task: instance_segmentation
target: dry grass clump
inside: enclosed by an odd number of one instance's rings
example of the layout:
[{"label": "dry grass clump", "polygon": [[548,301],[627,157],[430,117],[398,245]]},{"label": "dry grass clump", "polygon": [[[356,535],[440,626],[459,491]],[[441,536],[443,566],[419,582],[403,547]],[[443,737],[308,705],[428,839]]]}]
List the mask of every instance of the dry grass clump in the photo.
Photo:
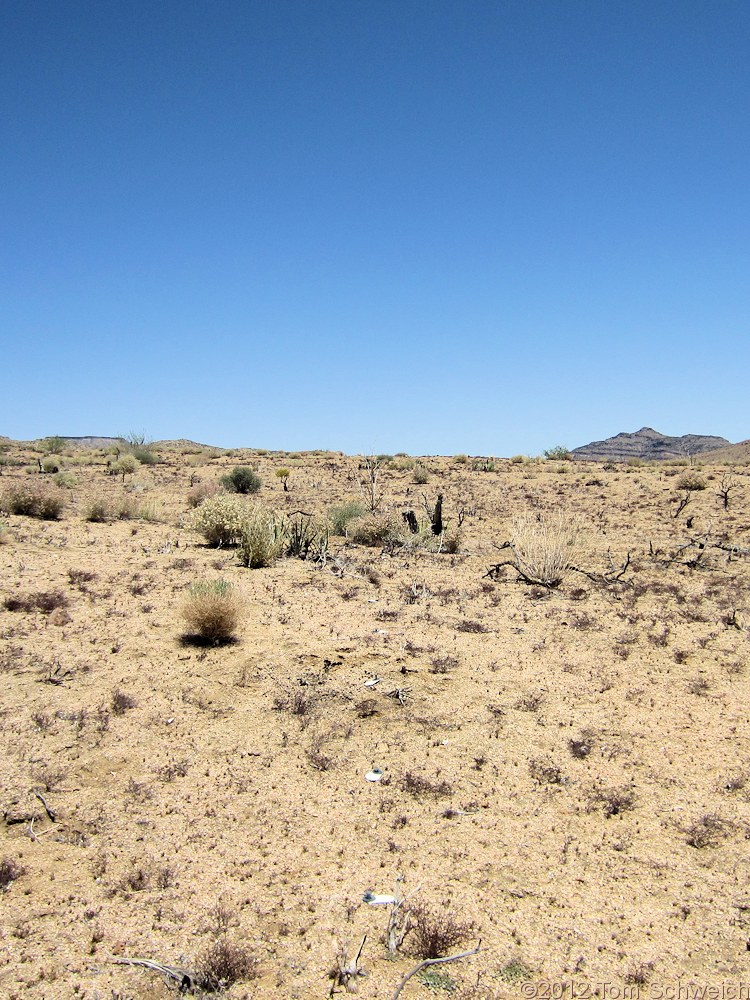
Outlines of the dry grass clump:
[{"label": "dry grass clump", "polygon": [[523,579],[529,583],[551,588],[561,583],[570,564],[579,530],[577,522],[567,513],[560,511],[547,514],[540,514],[534,517],[522,516],[515,519],[510,544],[513,555],[513,565]]},{"label": "dry grass clump", "polygon": [[239,555],[242,565],[251,568],[259,568],[268,566],[282,554],[286,540],[286,534],[283,523],[273,511],[259,504],[249,510],[241,525],[239,537]]},{"label": "dry grass clump", "polygon": [[218,482],[214,481],[197,482],[189,491],[187,497],[188,506],[194,509],[198,507],[201,503],[208,499],[216,496],[222,492],[222,487]]},{"label": "dry grass clump", "polygon": [[226,990],[236,982],[255,978],[258,974],[258,961],[247,948],[222,938],[210,946],[199,958],[197,964],[197,979],[200,986],[205,990],[214,992]]},{"label": "dry grass clump", "polygon": [[403,526],[394,515],[374,513],[352,522],[349,532],[350,539],[357,544],[373,547],[382,545],[397,544],[401,543],[403,539]]},{"label": "dry grass clump", "polygon": [[3,492],[0,502],[0,508],[12,514],[33,517],[45,520],[55,520],[59,518],[65,506],[65,496],[60,490],[45,483],[20,481],[7,486]]},{"label": "dry grass clump", "polygon": [[193,525],[204,537],[209,545],[217,547],[234,544],[239,540],[248,512],[248,504],[237,495],[220,494],[209,498],[200,503],[193,516]]},{"label": "dry grass clump", "polygon": [[182,615],[194,635],[205,641],[212,642],[216,644],[231,641],[238,622],[242,606],[241,600],[234,590],[231,583],[220,578],[215,580],[198,581],[190,586],[188,598],[182,609]]}]

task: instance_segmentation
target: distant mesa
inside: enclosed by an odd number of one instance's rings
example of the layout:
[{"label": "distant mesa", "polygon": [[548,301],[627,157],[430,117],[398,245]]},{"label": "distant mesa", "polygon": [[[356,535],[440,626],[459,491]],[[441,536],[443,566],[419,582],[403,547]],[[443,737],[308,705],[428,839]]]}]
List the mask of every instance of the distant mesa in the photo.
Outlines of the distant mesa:
[{"label": "distant mesa", "polygon": [[639,459],[647,461],[677,459],[725,448],[732,445],[727,439],[717,436],[689,434],[678,437],[664,435],[649,427],[644,427],[634,433],[621,433],[605,440],[591,443],[575,449],[571,453],[575,459],[586,461],[627,461],[631,459]]}]

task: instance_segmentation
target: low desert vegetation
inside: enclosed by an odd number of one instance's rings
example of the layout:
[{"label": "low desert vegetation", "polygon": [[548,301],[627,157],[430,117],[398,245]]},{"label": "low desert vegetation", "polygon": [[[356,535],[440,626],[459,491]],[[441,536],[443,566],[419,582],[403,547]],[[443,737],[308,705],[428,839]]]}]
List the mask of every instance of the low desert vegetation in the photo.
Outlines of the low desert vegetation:
[{"label": "low desert vegetation", "polygon": [[28,480],[17,481],[5,487],[0,496],[0,509],[8,513],[46,520],[56,520],[60,518],[65,508],[66,502],[65,496],[59,488],[52,487],[48,484]]},{"label": "low desert vegetation", "polygon": [[580,524],[565,511],[533,516],[523,516],[515,518],[509,546],[513,554],[512,565],[526,582],[550,588],[557,587],[561,584],[573,560],[576,542],[580,532]]},{"label": "low desert vegetation", "polygon": [[233,469],[232,472],[222,477],[221,482],[222,486],[229,492],[246,495],[256,493],[260,491],[262,484],[261,478],[255,471],[248,467],[244,466],[238,466]]},{"label": "low desert vegetation", "polygon": [[248,503],[239,496],[227,494],[217,494],[202,501],[198,506],[193,516],[192,523],[196,530],[200,532],[210,546],[218,547],[236,544],[240,538],[244,522],[248,514]]},{"label": "low desert vegetation", "polygon": [[224,579],[220,578],[213,580],[203,580],[195,582],[189,587],[188,596],[182,608],[182,615],[190,630],[190,635],[196,636],[202,640],[217,644],[229,642],[234,638],[242,610],[242,601],[231,583]]},{"label": "low desert vegetation", "polygon": [[[108,464],[132,453],[132,441],[47,453],[38,444],[4,443],[1,490],[55,489],[55,476],[76,471],[56,520],[1,507],[11,544],[0,546],[0,724],[9,751],[0,760],[0,818],[5,839],[0,886],[14,913],[0,944],[0,996],[131,996],[181,988],[184,968],[195,991],[248,1000],[354,993],[370,1000],[432,993],[487,1000],[526,982],[560,982],[573,975],[593,995],[596,983],[676,982],[685,968],[733,970],[747,943],[739,884],[750,825],[746,650],[750,623],[750,467],[678,466],[475,458],[262,453],[262,492],[250,495],[224,490],[220,477],[261,461],[261,449],[213,450],[186,442],[158,444],[159,461],[125,476],[108,476]],[[38,461],[60,456],[63,473],[40,473]],[[676,482],[686,473],[705,479],[703,491]],[[635,920],[621,920],[623,885]],[[429,484],[414,483],[421,467],[429,468]]]}]

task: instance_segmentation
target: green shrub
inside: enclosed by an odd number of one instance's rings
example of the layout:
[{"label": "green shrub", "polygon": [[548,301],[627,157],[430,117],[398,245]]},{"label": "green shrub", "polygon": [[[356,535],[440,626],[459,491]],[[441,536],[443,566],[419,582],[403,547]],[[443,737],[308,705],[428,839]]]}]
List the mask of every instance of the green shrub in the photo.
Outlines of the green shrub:
[{"label": "green shrub", "polygon": [[240,528],[239,547],[240,563],[249,568],[259,568],[268,566],[282,554],[286,540],[286,533],[282,522],[273,511],[260,504],[251,509],[243,520]]},{"label": "green shrub", "polygon": [[47,520],[55,520],[59,518],[65,506],[65,497],[59,489],[46,483],[27,481],[10,484],[3,492],[0,507],[9,513]]},{"label": "green shrub", "polygon": [[54,476],[54,481],[57,486],[68,489],[75,487],[78,483],[77,479],[71,472],[61,471]]},{"label": "green shrub", "polygon": [[113,475],[121,475],[124,482],[126,476],[135,474],[140,465],[138,460],[133,453],[126,453],[109,465],[109,472]]},{"label": "green shrub", "polygon": [[190,629],[201,639],[215,643],[226,642],[232,639],[239,619],[242,603],[231,583],[223,579],[199,581],[190,586],[187,599],[182,609],[182,615]]},{"label": "green shrub", "polygon": [[458,453],[460,454],[455,455],[453,459],[455,463],[463,465],[468,464],[469,459],[467,455],[462,453]]},{"label": "green shrub", "polygon": [[49,454],[60,454],[66,446],[67,442],[65,438],[60,436],[49,436],[37,442],[38,446],[44,451]]},{"label": "green shrub", "polygon": [[52,474],[59,473],[61,468],[61,460],[52,456],[46,456],[41,462],[41,471],[45,474]]},{"label": "green shrub", "polygon": [[352,500],[354,501],[348,501],[341,505],[330,507],[327,514],[331,524],[331,532],[337,536],[346,536],[350,522],[362,517],[365,513],[365,508],[361,502]]},{"label": "green shrub", "polygon": [[262,482],[258,474],[248,467],[242,466],[238,466],[230,473],[221,478],[222,485],[230,492],[242,494],[253,494],[258,492],[261,488]]},{"label": "green shrub", "polygon": [[544,457],[546,460],[559,461],[571,460],[572,456],[569,449],[563,445],[557,445],[543,452]]},{"label": "green shrub", "polygon": [[204,537],[211,546],[231,545],[239,540],[243,523],[248,513],[247,504],[236,495],[219,494],[205,500],[198,506],[193,515],[193,525]]},{"label": "green shrub", "polygon": [[429,470],[424,466],[419,464],[414,467],[413,480],[416,485],[425,485],[429,480]]},{"label": "green shrub", "polygon": [[158,457],[148,446],[142,445],[144,446],[136,446],[131,449],[130,454],[140,463],[144,465],[155,465],[158,461]]},{"label": "green shrub", "polygon": [[276,469],[275,475],[282,483],[283,488],[285,492],[288,491],[288,482],[290,470],[284,467]]}]

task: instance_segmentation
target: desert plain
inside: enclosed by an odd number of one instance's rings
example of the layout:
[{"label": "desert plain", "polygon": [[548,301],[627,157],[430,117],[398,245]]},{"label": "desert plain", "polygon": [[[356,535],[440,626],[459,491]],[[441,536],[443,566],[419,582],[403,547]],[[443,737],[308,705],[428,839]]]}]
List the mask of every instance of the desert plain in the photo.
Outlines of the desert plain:
[{"label": "desert plain", "polygon": [[[0,513],[0,656],[1,794],[0,997],[54,1000],[156,1000],[177,994],[178,979],[124,959],[140,959],[193,973],[219,943],[238,949],[248,960],[243,974],[220,994],[232,998],[322,998],[358,990],[359,997],[389,1000],[422,956],[414,926],[391,955],[384,934],[395,905],[363,901],[367,892],[401,899],[398,917],[449,930],[445,955],[480,950],[455,962],[429,966],[403,984],[401,998],[648,997],[750,996],[750,681],[748,677],[750,466],[708,455],[680,463],[631,464],[445,457],[381,456],[373,494],[366,460],[333,452],[224,451],[176,441],[154,445],[155,462],[116,476],[106,448],[65,447],[55,474],[37,471],[44,452],[35,444],[5,441],[0,498],[19,484],[49,484],[65,501],[57,520]],[[263,484],[246,502],[263,504],[288,521],[355,503],[404,526],[401,539],[369,545],[335,533],[305,559],[281,556],[264,568],[243,567],[233,546],[211,547],[194,527],[196,497],[238,466],[253,467]],[[527,529],[552,517],[573,527],[567,569],[551,588],[518,575],[510,542],[523,518]],[[242,608],[232,642],[201,642],[188,633],[182,611],[196,581],[228,581]],[[445,535],[433,536],[429,522],[441,493]],[[413,510],[421,532],[412,536],[402,515]],[[357,976],[343,976],[363,943]]]}]

